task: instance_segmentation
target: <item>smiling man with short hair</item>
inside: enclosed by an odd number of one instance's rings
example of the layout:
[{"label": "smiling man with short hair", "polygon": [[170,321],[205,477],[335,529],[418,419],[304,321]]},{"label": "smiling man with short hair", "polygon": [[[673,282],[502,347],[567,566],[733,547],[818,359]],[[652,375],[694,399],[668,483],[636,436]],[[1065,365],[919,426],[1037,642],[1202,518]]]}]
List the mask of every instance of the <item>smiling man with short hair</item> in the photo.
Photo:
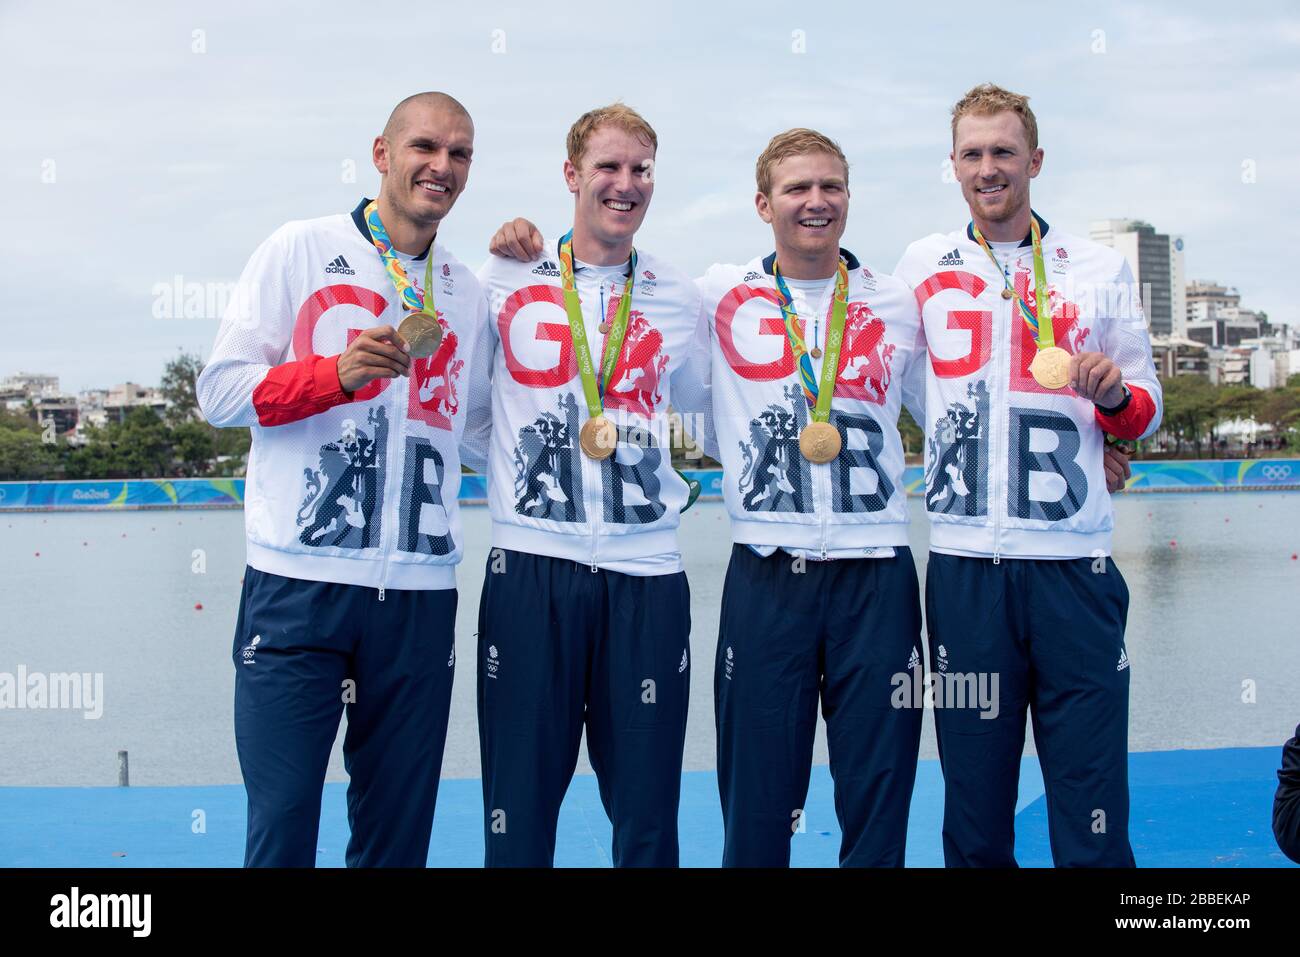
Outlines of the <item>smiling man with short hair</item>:
[{"label": "smiling man with short hair", "polygon": [[1014,866],[1014,818],[1027,708],[1043,774],[1053,858],[1060,866],[1132,866],[1128,835],[1127,736],[1129,660],[1123,643],[1129,592],[1110,555],[1113,520],[1103,448],[1106,433],[1125,439],[1146,438],[1160,425],[1161,399],[1141,304],[1131,271],[1119,253],[1050,225],[1030,206],[1030,184],[1044,165],[1036,120],[1025,96],[985,83],[969,91],[952,109],[952,160],[971,217],[966,227],[911,243],[894,272],[916,292],[929,354],[926,407],[926,504],[931,523],[925,606],[932,667],[943,675],[997,675],[1002,702],[994,719],[970,708],[935,708],[936,726],[945,785],[944,850],[948,866]]},{"label": "smiling man with short hair", "polygon": [[236,744],[249,800],[245,866],[314,866],[322,785],[344,707],[348,716],[343,756],[348,773],[349,866],[425,866],[448,721],[454,663],[455,573],[463,545],[457,502],[461,469],[458,444],[473,395],[457,397],[487,310],[477,279],[434,238],[467,182],[473,149],[474,126],[463,106],[444,93],[421,93],[401,101],[372,145],[372,160],[381,177],[378,199],[363,199],[351,213],[285,224],[261,245],[249,261],[197,386],[199,404],[212,425],[252,427],[245,504],[248,556],[234,644]]},{"label": "smiling man with short hair", "polygon": [[921,614],[916,572],[908,545],[904,455],[896,420],[905,401],[915,411],[925,363],[916,304],[906,285],[866,266],[840,244],[849,216],[849,165],[835,141],[811,129],[793,129],[773,137],[756,162],[756,211],[772,229],[774,251],[739,265],[713,265],[699,281],[712,340],[711,399],[733,545],[723,596],[714,681],[719,785],[725,829],[724,866],[787,866],[793,833],[803,829],[819,703],[825,718],[836,814],[842,831],[839,859],[843,866],[902,866],[923,709],[890,706],[897,676],[919,675]]},{"label": "smiling man with short hair", "polygon": [[681,390],[698,375],[682,375],[698,330],[699,295],[689,279],[660,258],[632,244],[653,196],[657,136],[642,116],[621,103],[584,113],[570,129],[562,175],[574,201],[573,227],[557,240],[544,241],[529,224],[516,260],[492,256],[479,273],[492,305],[489,337],[476,378],[492,379],[491,417],[470,423],[466,445],[480,445],[488,463],[492,542],[480,605],[478,701],[483,778],[486,864],[547,867],[553,863],[559,808],[572,777],[585,724],[589,754],[612,827],[615,866],[677,866],[677,818],[689,688],[689,593],[677,539],[679,513],[688,503],[688,486],[670,465],[668,402],[688,411],[704,401]]}]

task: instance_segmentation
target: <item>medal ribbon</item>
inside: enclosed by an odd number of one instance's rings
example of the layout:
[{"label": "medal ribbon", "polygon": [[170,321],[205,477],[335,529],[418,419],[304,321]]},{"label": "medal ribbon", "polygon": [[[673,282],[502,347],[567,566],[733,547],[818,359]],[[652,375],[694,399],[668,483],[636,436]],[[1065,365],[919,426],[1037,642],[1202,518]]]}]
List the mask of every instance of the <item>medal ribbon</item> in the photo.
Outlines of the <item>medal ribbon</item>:
[{"label": "medal ribbon", "polygon": [[609,383],[622,348],[629,318],[637,256],[635,249],[631,252],[629,272],[624,291],[615,318],[605,339],[600,382],[596,380],[578,293],[575,286],[572,244],[572,229],[561,238],[559,246],[559,260],[565,308],[589,414],[592,419],[603,413],[602,396]]},{"label": "medal ribbon", "polygon": [[1012,283],[1000,264],[988,243],[973,222],[971,226],[972,233],[1002,275],[1006,289],[1011,290],[1023,319],[1035,336],[1038,350],[1042,350],[1055,346],[1049,294],[1047,285],[1041,239],[1041,231],[1037,218],[1031,215],[1031,230],[1035,283],[1036,315],[1030,310],[1028,305],[1015,291]]},{"label": "medal ribbon", "polygon": [[773,271],[781,298],[780,308],[805,397],[812,410],[813,422],[828,422],[835,381],[837,376],[847,310],[848,274],[846,261],[841,257],[838,265],[822,369],[819,383],[813,371],[811,358],[804,342],[802,325],[793,306],[793,298],[777,264],[773,263]]},{"label": "medal ribbon", "polygon": [[426,256],[426,261],[423,298],[416,290],[403,265],[394,252],[391,240],[377,210],[377,201],[371,201],[364,210],[364,216],[371,238],[404,306],[414,312],[423,312],[437,322],[432,286],[432,271],[433,251],[432,242]]}]

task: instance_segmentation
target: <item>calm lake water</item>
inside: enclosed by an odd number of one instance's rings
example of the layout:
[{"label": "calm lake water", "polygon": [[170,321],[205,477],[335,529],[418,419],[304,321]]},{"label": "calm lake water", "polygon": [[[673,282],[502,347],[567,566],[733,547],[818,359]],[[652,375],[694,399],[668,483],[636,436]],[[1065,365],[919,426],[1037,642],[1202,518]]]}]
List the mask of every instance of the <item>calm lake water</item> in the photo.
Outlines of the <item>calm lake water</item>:
[{"label": "calm lake water", "polygon": [[[235,511],[0,514],[0,672],[103,672],[103,717],[87,721],[79,710],[0,710],[0,785],[114,785],[117,750],[129,750],[133,785],[190,785],[240,782],[231,721],[234,671],[230,653],[244,563],[243,514]],[[1128,495],[1118,497],[1115,559],[1132,592],[1126,649],[1132,665],[1130,750],[1280,745],[1300,721],[1299,617],[1300,492],[1216,494]],[[686,754],[687,770],[714,767],[712,680],[721,589],[730,547],[726,514],[721,503],[700,503],[683,516],[682,548],[693,595],[692,695]],[[475,626],[489,533],[486,508],[463,510],[467,539],[457,629],[457,664],[444,777],[479,776],[475,701]],[[911,540],[923,578],[926,531],[922,502],[913,499]],[[921,756],[936,757],[932,721],[927,716]],[[340,752],[341,728],[328,777],[346,781]],[[825,739],[819,727],[815,761],[826,762]],[[194,551],[203,551],[207,570],[196,574]],[[578,773],[590,772],[584,750]]]}]

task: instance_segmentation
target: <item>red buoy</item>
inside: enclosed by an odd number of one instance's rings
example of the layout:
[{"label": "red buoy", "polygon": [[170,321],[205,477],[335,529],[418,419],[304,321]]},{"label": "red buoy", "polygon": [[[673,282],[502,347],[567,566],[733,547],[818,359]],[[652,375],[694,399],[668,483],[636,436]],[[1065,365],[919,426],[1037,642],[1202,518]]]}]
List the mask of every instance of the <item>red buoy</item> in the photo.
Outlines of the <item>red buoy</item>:
[{"label": "red buoy", "polygon": [[204,608],[203,607],[202,603],[196,603],[194,607],[196,611],[197,610],[201,610]]}]

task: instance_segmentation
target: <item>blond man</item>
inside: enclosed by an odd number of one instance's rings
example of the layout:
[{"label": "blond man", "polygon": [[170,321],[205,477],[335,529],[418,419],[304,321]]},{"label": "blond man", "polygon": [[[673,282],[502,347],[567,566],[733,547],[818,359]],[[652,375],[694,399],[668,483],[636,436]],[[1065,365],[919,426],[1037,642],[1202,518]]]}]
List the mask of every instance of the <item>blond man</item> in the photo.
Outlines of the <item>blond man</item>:
[{"label": "blond man", "polygon": [[825,719],[843,866],[902,866],[921,724],[921,701],[901,702],[892,692],[920,675],[920,604],[916,573],[908,544],[904,457],[896,420],[905,401],[914,411],[925,362],[915,301],[906,285],[865,265],[840,245],[849,214],[849,165],[835,142],[814,130],[792,129],[773,138],[756,163],[756,212],[772,229],[774,250],[740,265],[714,265],[699,282],[712,342],[711,381],[712,407],[734,544],[724,589],[715,677],[718,774],[725,829],[724,866],[788,866],[793,833],[803,830],[819,701]]},{"label": "blond man", "polygon": [[937,672],[999,681],[1000,710],[990,719],[970,708],[936,708],[936,726],[945,782],[944,851],[948,866],[1014,866],[1014,816],[1027,708],[1043,773],[1053,859],[1060,866],[1133,866],[1128,836],[1127,733],[1129,662],[1123,643],[1129,593],[1110,555],[1113,520],[1103,448],[1105,434],[1127,439],[1146,437],[1160,425],[1161,397],[1140,302],[1129,266],[1117,252],[1048,224],[1030,205],[1030,184],[1044,166],[1036,120],[1026,97],[986,83],[971,90],[952,110],[952,161],[971,215],[968,224],[947,234],[934,234],[909,246],[895,272],[915,290],[929,352],[926,388],[926,504],[932,527],[925,597],[931,661]]},{"label": "blond man", "polygon": [[677,540],[678,517],[688,500],[688,485],[672,468],[668,446],[667,405],[686,410],[700,405],[699,374],[688,372],[699,316],[699,294],[687,276],[633,242],[653,195],[657,135],[643,117],[618,103],[580,116],[568,134],[564,181],[574,198],[574,218],[558,238],[545,240],[530,227],[523,261],[493,255],[478,274],[490,302],[489,339],[479,377],[492,377],[491,420],[470,422],[466,444],[487,461],[493,539],[480,606],[478,694],[484,797],[486,860],[489,866],[549,866],[554,861],[557,815],[574,770],[582,731],[612,829],[615,866],[677,866],[677,817],[689,688],[689,594]]}]

